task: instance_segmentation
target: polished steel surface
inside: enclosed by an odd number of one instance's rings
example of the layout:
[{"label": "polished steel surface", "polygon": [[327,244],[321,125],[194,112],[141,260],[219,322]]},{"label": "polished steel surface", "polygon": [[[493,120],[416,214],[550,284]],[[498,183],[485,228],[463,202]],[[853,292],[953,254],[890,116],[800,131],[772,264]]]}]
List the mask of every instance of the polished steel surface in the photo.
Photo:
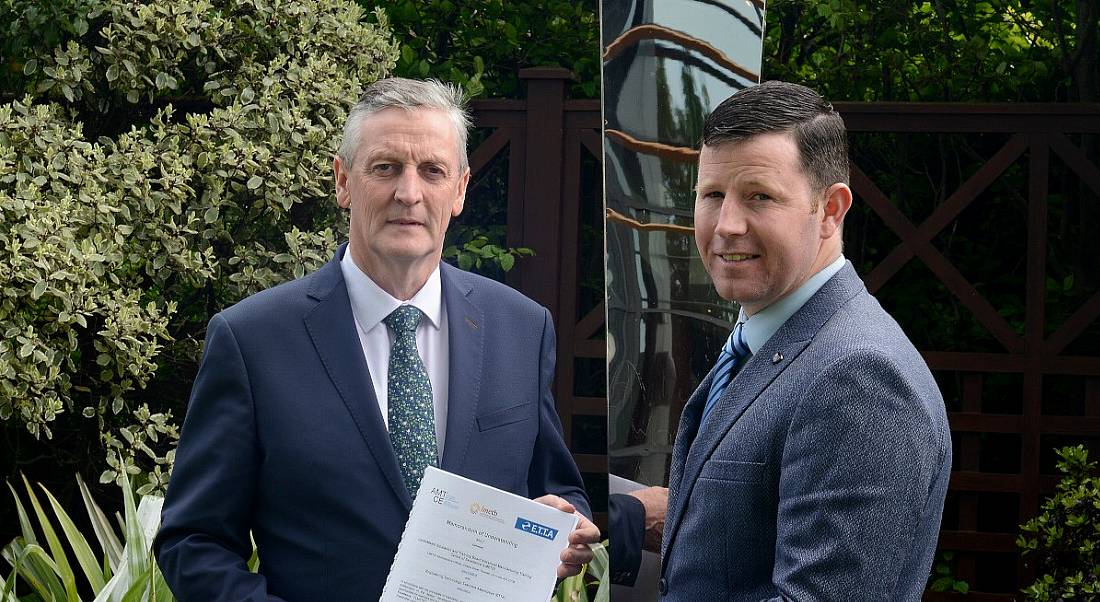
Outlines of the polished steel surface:
[{"label": "polished steel surface", "polygon": [[712,364],[736,317],[737,307],[717,296],[698,257],[692,229],[696,156],[703,118],[717,104],[736,91],[759,82],[764,21],[763,0],[664,0],[602,1],[603,80],[607,274],[610,472],[648,484],[667,484],[670,451],[682,406]]}]

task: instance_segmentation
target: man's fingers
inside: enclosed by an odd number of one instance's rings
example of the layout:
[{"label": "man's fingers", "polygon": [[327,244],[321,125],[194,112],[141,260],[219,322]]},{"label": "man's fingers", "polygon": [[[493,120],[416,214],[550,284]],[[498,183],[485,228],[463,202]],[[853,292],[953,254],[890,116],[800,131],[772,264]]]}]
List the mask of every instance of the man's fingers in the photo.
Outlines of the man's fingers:
[{"label": "man's fingers", "polygon": [[593,553],[587,545],[570,545],[561,552],[560,559],[563,564],[573,564],[580,565],[591,561],[593,557]]},{"label": "man's fingers", "polygon": [[568,540],[570,545],[561,552],[560,557],[561,564],[557,567],[557,578],[561,579],[579,574],[583,564],[590,562],[593,558],[593,554],[588,544],[598,543],[600,535],[599,529],[586,517],[576,512],[575,507],[569,502],[555,495],[547,494],[533,500],[537,502],[557,509],[561,511],[578,515],[578,525],[569,535]]},{"label": "man's fingers", "polygon": [[600,538],[600,531],[592,522],[582,515],[579,515],[579,521],[576,529],[569,534],[569,544],[593,544],[598,542]]},{"label": "man's fingers", "polygon": [[582,566],[575,564],[563,564],[558,565],[557,572],[557,577],[559,580],[579,574]]},{"label": "man's fingers", "polygon": [[550,494],[547,494],[534,499],[533,501],[546,505],[567,513],[575,513],[575,507],[568,501],[558,496]]}]

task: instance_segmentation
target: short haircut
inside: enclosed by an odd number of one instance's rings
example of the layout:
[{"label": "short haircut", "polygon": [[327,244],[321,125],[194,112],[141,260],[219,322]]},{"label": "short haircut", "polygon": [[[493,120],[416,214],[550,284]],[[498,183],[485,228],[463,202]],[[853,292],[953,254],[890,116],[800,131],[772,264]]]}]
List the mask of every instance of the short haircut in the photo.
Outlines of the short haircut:
[{"label": "short haircut", "polygon": [[361,122],[367,117],[392,107],[414,110],[424,108],[441,110],[445,112],[455,128],[460,166],[463,171],[469,166],[466,147],[471,120],[464,106],[465,96],[458,86],[433,79],[421,80],[392,77],[378,80],[369,86],[349,113],[343,131],[343,138],[338,149],[340,159],[350,167],[354,162],[360,142],[359,138]]},{"label": "short haircut", "polygon": [[703,128],[703,144],[709,146],[730,142],[742,141],[760,134],[775,132],[788,132],[792,134],[799,152],[800,164],[815,192],[823,191],[836,182],[849,184],[849,165],[846,132],[843,120],[830,103],[813,90],[805,86],[779,81],[767,81],[739,91],[724,101],[706,118]]}]

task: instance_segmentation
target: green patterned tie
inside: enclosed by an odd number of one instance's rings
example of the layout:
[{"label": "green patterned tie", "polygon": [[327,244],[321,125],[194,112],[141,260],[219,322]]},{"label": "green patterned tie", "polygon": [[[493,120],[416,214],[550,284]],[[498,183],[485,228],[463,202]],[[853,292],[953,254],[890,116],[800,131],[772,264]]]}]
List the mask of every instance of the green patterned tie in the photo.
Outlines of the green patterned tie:
[{"label": "green patterned tie", "polygon": [[415,333],[422,316],[420,310],[410,305],[403,305],[386,317],[384,322],[394,334],[394,340],[390,352],[387,393],[388,397],[388,424],[391,440],[405,484],[411,496],[415,498],[426,467],[437,466],[437,450],[434,420],[434,406],[431,384],[416,347]]}]

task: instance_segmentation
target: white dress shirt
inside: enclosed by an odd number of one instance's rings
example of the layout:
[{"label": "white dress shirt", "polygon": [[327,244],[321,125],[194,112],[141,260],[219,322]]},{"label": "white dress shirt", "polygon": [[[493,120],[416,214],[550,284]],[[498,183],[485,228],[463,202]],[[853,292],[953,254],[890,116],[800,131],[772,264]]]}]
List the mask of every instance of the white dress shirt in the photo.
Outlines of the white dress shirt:
[{"label": "white dress shirt", "polygon": [[357,331],[383,421],[388,425],[388,364],[394,335],[382,320],[403,304],[416,306],[424,315],[416,329],[416,346],[430,381],[433,397],[437,450],[441,461],[444,447],[448,409],[449,357],[447,314],[443,305],[440,272],[437,266],[421,289],[409,301],[402,301],[391,296],[380,287],[355,264],[349,245],[341,262],[341,268],[347,287]]}]

